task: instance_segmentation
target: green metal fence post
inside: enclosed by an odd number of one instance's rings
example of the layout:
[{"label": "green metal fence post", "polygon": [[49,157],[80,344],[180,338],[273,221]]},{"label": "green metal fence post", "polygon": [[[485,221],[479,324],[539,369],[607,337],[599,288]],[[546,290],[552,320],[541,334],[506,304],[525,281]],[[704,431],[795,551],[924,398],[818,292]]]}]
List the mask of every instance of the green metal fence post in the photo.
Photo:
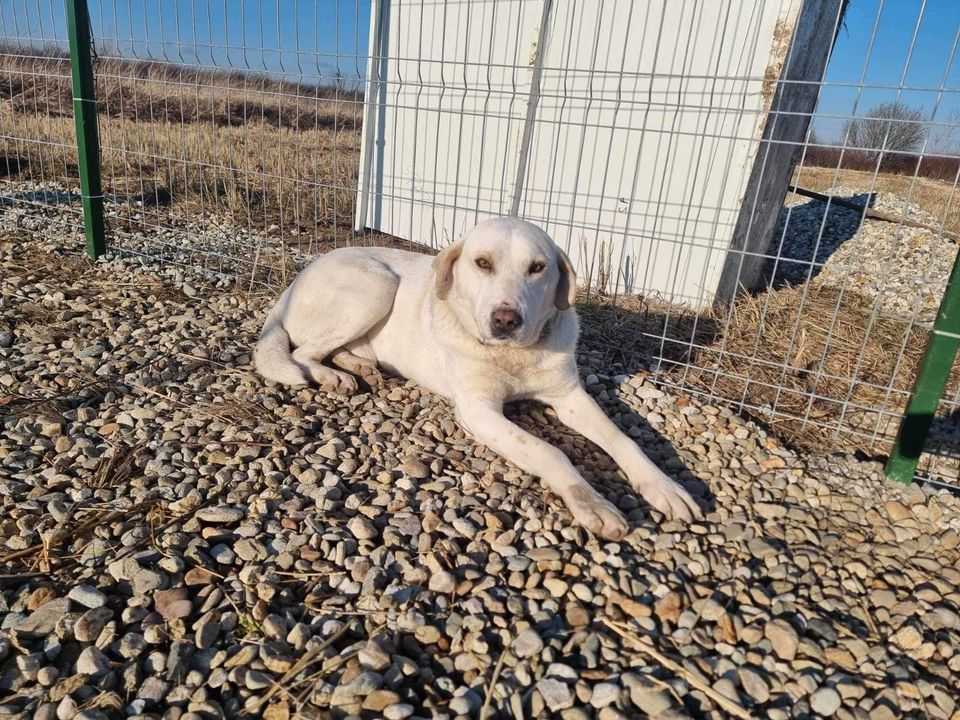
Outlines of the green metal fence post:
[{"label": "green metal fence post", "polygon": [[906,483],[913,481],[921,454],[960,345],[960,252],[958,252],[918,373],[894,446],[885,468],[888,477]]},{"label": "green metal fence post", "polygon": [[78,160],[87,250],[90,257],[97,258],[105,253],[104,205],[101,183],[100,158],[94,78],[91,54],[92,44],[89,14],[87,0],[66,0],[70,52],[72,72],[73,102],[77,138]]}]

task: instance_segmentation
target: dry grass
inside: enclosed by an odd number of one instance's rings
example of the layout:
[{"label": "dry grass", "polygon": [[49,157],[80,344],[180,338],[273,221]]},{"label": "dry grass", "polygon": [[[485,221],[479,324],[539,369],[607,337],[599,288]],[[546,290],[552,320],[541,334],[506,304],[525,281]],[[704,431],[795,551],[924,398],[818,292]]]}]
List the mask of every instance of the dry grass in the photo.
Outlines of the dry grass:
[{"label": "dry grass", "polygon": [[[727,398],[740,399],[754,411],[764,407],[776,407],[777,415],[764,419],[789,441],[812,450],[838,446],[875,455],[894,435],[927,340],[927,330],[893,318],[873,317],[873,302],[868,298],[828,286],[804,288],[787,288],[738,300],[729,311],[714,312],[719,325],[726,328],[723,336],[698,352],[686,380],[690,385]],[[960,373],[954,372],[949,385],[952,394],[960,387]],[[872,445],[869,435],[879,432],[881,448]],[[805,424],[780,414],[809,419]]]},{"label": "dry grass", "polygon": [[906,175],[882,173],[875,177],[872,172],[844,169],[804,166],[797,169],[792,182],[796,186],[824,193],[834,186],[838,186],[891,193],[918,205],[939,222],[945,220],[944,229],[954,232],[960,232],[960,190],[950,182]]},{"label": "dry grass", "polygon": [[674,363],[685,363],[694,353],[697,347],[710,345],[716,337],[716,321],[708,314],[695,312],[650,298],[635,296],[612,297],[592,292],[583,292],[578,299],[577,307],[581,322],[581,340],[584,345],[603,351],[609,360],[626,367],[634,364],[638,356],[649,357],[660,356]]},{"label": "dry grass", "polygon": [[[623,349],[613,359],[629,367],[640,355],[664,357],[666,379],[689,390],[741,404],[746,411],[774,429],[782,437],[796,446],[817,450],[829,447],[874,454],[882,452],[893,437],[927,340],[927,331],[898,320],[873,316],[871,299],[824,285],[805,288],[788,288],[741,298],[730,308],[719,308],[698,314],[647,300],[624,298],[615,303],[585,300],[579,306],[584,322],[584,343],[591,347]],[[951,375],[947,393],[953,397],[960,389],[960,367]],[[875,430],[879,433],[879,446],[870,441]],[[776,414],[765,413],[764,408],[776,408]]]},{"label": "dry grass", "polygon": [[[303,237],[308,249],[350,229],[353,220],[359,156],[361,107],[356,94],[325,87],[295,85],[248,74],[213,73],[152,63],[104,61],[97,70],[104,193],[141,203],[149,209],[133,221],[158,225],[161,205],[185,217],[199,213],[217,215],[239,226]],[[71,110],[69,68],[65,60],[55,57],[27,58],[0,54],[0,123],[3,127],[0,172],[39,182],[54,182],[75,186],[77,174],[74,125]]]},{"label": "dry grass", "polygon": [[[354,89],[332,84],[299,83],[276,79],[261,74],[236,71],[216,71],[164,63],[105,58],[97,61],[95,71],[98,106],[100,114],[144,122],[166,122],[180,124],[209,123],[219,126],[239,126],[260,121],[272,126],[300,130],[319,129],[356,130],[362,117],[362,96]],[[30,56],[0,44],[0,98],[8,99],[14,112],[32,114],[42,108],[46,114],[72,117],[72,91],[69,58],[55,52]]]}]

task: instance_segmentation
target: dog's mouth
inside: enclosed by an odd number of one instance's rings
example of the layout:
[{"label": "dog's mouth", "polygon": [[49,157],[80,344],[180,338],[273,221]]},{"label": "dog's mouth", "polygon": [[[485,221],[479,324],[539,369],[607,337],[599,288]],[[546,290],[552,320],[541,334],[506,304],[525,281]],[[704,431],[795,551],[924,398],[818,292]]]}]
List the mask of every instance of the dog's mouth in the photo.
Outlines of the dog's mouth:
[{"label": "dog's mouth", "polygon": [[491,347],[504,347],[525,348],[533,346],[539,341],[540,337],[533,337],[529,338],[521,336],[520,337],[513,335],[499,337],[492,335],[477,336],[477,340],[482,346]]},{"label": "dog's mouth", "polygon": [[556,314],[540,323],[539,332],[522,331],[505,334],[499,334],[492,331],[480,331],[479,323],[475,336],[480,345],[487,346],[525,348],[530,348],[548,339],[552,334],[555,324]]},{"label": "dog's mouth", "polygon": [[509,337],[501,337],[492,336],[488,337],[484,337],[478,338],[481,345],[488,346],[503,346],[518,345],[515,338]]}]

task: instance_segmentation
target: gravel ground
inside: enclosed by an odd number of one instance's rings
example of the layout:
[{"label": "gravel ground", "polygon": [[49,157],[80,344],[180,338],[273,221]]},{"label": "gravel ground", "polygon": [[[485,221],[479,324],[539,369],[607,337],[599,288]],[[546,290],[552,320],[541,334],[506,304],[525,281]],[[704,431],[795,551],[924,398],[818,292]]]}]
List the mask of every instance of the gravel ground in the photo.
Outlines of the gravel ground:
[{"label": "gravel ground", "polygon": [[[957,253],[957,245],[948,240],[936,238],[931,231],[868,218],[860,225],[861,213],[831,204],[828,217],[825,221],[826,203],[797,198],[789,209],[783,211],[771,253],[776,255],[779,246],[780,261],[770,263],[770,271],[777,281],[793,285],[805,283],[812,274],[812,282],[839,287],[874,299],[880,313],[909,320],[913,318],[926,323],[934,320]],[[904,215],[911,220],[939,227],[943,219],[931,216],[918,206],[890,193],[875,193],[871,207],[895,215]],[[868,191],[834,186],[827,194],[865,204],[869,198]]]},{"label": "gravel ground", "polygon": [[620,425],[710,510],[698,524],[664,523],[626,490],[610,460],[535,405],[518,407],[515,419],[562,447],[630,518],[634,529],[621,543],[599,543],[571,525],[568,512],[535,481],[463,436],[444,401],[397,379],[373,393],[344,398],[305,388],[294,392],[264,383],[251,371],[250,352],[267,299],[236,290],[224,278],[162,265],[147,256],[88,263],[77,252],[77,239],[24,238],[37,221],[0,212],[0,452],[0,716],[89,720],[128,716],[190,720],[225,717],[558,717],[562,718],[707,717],[960,718],[960,503],[952,495],[885,483],[877,465],[845,457],[801,457],[728,411],[659,389],[640,371],[629,375],[581,356],[585,384]]}]

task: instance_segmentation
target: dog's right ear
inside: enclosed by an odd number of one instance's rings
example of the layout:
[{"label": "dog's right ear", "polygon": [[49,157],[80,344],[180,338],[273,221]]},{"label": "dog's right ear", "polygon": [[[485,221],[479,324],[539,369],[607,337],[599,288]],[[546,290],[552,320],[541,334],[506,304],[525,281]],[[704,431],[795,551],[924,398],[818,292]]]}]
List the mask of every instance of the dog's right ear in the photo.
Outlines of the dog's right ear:
[{"label": "dog's right ear", "polygon": [[433,261],[433,266],[435,278],[435,290],[436,296],[440,299],[446,299],[453,284],[453,268],[454,264],[460,256],[463,248],[464,241],[461,239],[445,248]]},{"label": "dog's right ear", "polygon": [[569,258],[564,251],[557,246],[557,257],[560,273],[555,296],[555,307],[559,310],[567,310],[575,304],[577,292],[577,282],[576,273]]}]

